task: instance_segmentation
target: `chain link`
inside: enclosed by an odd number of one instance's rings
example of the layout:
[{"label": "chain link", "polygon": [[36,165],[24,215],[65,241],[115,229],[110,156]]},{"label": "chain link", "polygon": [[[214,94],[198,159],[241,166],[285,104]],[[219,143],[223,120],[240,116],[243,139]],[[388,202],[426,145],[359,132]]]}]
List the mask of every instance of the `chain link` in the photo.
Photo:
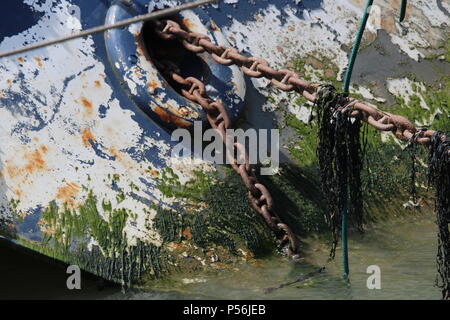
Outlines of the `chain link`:
[{"label": "chain link", "polygon": [[[187,50],[194,52],[206,52],[210,53],[216,62],[225,66],[236,65],[241,68],[242,72],[246,75],[253,78],[259,78],[264,77],[271,81],[272,85],[277,88],[284,91],[295,91],[301,94],[309,101],[315,102],[316,98],[315,92],[320,85],[315,83],[311,83],[300,78],[298,74],[289,70],[277,70],[272,68],[266,60],[256,57],[246,57],[238,53],[237,49],[216,45],[210,40],[208,36],[195,33],[191,33],[183,30],[179,24],[171,20],[163,20],[164,30],[164,34],[173,36],[181,41]],[[400,140],[410,142],[417,132],[420,132],[420,137],[413,139],[414,143],[425,145],[430,143],[431,139],[435,132],[434,130],[419,130],[406,118],[379,110],[374,106],[352,98],[344,97],[341,105],[346,105],[352,102],[352,112],[348,114],[353,117],[358,117],[379,131],[390,131]]]},{"label": "chain link", "polygon": [[[244,145],[236,141],[236,137],[227,136],[227,129],[231,129],[231,121],[226,110],[221,101],[214,101],[206,93],[205,85],[199,80],[192,77],[184,78],[181,76],[177,66],[171,62],[163,60],[155,62],[167,78],[172,80],[181,86],[181,94],[187,99],[202,106],[206,113],[208,121],[211,127],[217,131],[225,145],[227,158],[232,167],[241,177],[244,184],[248,190],[248,195],[252,208],[261,215],[266,223],[275,233],[278,237],[280,246],[288,248],[289,255],[293,257],[297,257],[298,245],[298,239],[292,231],[287,225],[282,223],[278,215],[272,211],[273,203],[273,199],[269,191],[264,185],[260,183],[255,174],[254,169],[250,164],[248,154]],[[237,150],[237,156],[234,155],[234,150]]]}]

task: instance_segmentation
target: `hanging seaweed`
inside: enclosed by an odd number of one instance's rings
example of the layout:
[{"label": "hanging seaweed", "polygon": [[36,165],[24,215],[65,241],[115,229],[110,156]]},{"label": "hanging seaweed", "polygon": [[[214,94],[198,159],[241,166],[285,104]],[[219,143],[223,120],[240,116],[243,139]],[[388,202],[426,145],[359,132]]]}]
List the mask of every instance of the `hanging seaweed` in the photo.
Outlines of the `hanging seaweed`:
[{"label": "hanging seaweed", "polygon": [[436,204],[435,202],[438,230],[438,241],[437,264],[438,274],[437,281],[437,285],[442,291],[443,299],[450,299],[450,232],[449,230],[450,216],[450,138],[442,132],[437,132],[433,135],[430,147],[430,152],[428,164],[429,166],[429,172],[428,176],[430,184],[434,186],[436,190]]},{"label": "hanging seaweed", "polygon": [[333,237],[330,259],[334,258],[341,228],[342,211],[347,209],[350,217],[362,232],[362,220],[363,208],[361,178],[360,174],[362,169],[362,153],[360,141],[360,134],[361,124],[360,120],[350,118],[349,113],[351,109],[350,105],[346,106],[342,104],[343,98],[332,85],[325,85],[320,88],[317,95],[316,105],[318,112],[318,121],[319,129],[317,154],[319,162],[320,173],[323,193],[327,200],[328,209],[325,217],[331,229]]}]

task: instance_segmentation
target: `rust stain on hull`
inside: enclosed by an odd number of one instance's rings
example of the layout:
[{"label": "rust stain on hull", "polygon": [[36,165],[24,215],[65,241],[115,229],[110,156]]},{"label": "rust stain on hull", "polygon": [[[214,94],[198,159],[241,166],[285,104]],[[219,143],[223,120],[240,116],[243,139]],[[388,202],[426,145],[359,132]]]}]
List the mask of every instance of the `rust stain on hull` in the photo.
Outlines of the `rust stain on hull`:
[{"label": "rust stain on hull", "polygon": [[150,81],[147,85],[150,89],[154,90],[159,87],[158,86],[158,85],[156,81],[152,80],[153,81]]},{"label": "rust stain on hull", "polygon": [[14,158],[6,161],[3,173],[9,180],[15,181],[15,187],[12,191],[14,195],[20,198],[23,194],[22,185],[29,183],[30,176],[38,172],[43,172],[49,170],[43,157],[48,153],[48,149],[44,144],[34,149],[27,149],[25,146],[16,151],[16,154]]},{"label": "rust stain on hull", "polygon": [[186,237],[187,240],[190,240],[192,237],[192,235],[190,231],[190,227],[188,227],[184,230],[183,230],[182,234]]},{"label": "rust stain on hull", "polygon": [[83,143],[86,147],[88,147],[92,146],[92,142],[96,142],[96,140],[91,131],[87,128],[86,128],[82,130],[82,136],[81,136]]},{"label": "rust stain on hull", "polygon": [[75,203],[75,199],[79,192],[80,188],[76,183],[68,182],[66,182],[66,185],[58,188],[57,190],[56,199],[60,200],[69,207],[74,208],[76,204]]},{"label": "rust stain on hull", "polygon": [[121,158],[120,151],[115,147],[111,147],[109,150],[111,155],[117,160],[121,160]]},{"label": "rust stain on hull", "polygon": [[91,116],[93,113],[93,106],[92,102],[85,97],[81,97],[80,100],[83,107],[84,107],[86,117],[87,116]]},{"label": "rust stain on hull", "polygon": [[195,25],[191,23],[190,19],[186,18],[184,18],[183,20],[182,18],[182,23],[185,28],[189,30],[192,30],[193,29]]},{"label": "rust stain on hull", "polygon": [[37,62],[39,67],[43,67],[42,59],[38,57],[36,57],[34,58],[36,62]]},{"label": "rust stain on hull", "polygon": [[169,113],[162,108],[156,105],[153,109],[154,112],[159,116],[161,120],[167,123],[172,123],[176,125],[178,127],[187,127],[191,126],[191,123]]},{"label": "rust stain on hull", "polygon": [[153,179],[154,178],[159,178],[159,172],[156,170],[154,169],[150,171],[150,173]]},{"label": "rust stain on hull", "polygon": [[42,157],[42,153],[46,153],[46,147],[43,151],[41,147],[42,152],[38,149],[34,150],[31,154],[27,154],[25,157],[28,161],[28,162],[25,167],[25,171],[31,174],[35,171],[47,169],[46,168],[45,162]]},{"label": "rust stain on hull", "polygon": [[211,29],[214,31],[220,31],[220,29],[217,24],[216,24],[214,20],[210,20]]}]

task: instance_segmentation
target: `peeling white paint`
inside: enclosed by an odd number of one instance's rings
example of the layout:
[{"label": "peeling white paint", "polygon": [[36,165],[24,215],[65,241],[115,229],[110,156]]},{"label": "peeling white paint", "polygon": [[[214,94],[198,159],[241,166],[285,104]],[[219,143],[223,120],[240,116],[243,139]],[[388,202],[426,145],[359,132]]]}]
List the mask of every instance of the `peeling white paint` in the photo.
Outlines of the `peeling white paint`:
[{"label": "peeling white paint", "polygon": [[[9,203],[12,199],[19,200],[17,211],[27,214],[37,207],[46,207],[53,199],[60,205],[65,203],[74,208],[83,203],[87,195],[84,188],[92,190],[98,201],[98,210],[107,221],[108,217],[101,207],[101,200],[110,202],[114,209],[127,208],[136,217],[129,217],[124,230],[131,245],[138,239],[157,245],[161,244],[160,236],[145,221],[154,218],[155,212],[148,209],[148,205],[136,199],[132,195],[149,201],[170,203],[154,185],[158,182],[148,171],[149,166],[159,171],[157,166],[145,159],[135,160],[125,150],[135,147],[137,153],[153,148],[159,153],[158,158],[169,160],[169,145],[156,134],[148,136],[134,118],[134,112],[123,108],[113,96],[113,90],[105,80],[105,65],[94,56],[94,43],[91,37],[87,37],[33,51],[19,57],[0,60],[2,75],[0,90],[4,98],[20,96],[19,102],[15,105],[0,108],[1,125],[0,130],[0,159],[2,174],[1,188],[5,190],[0,201],[4,211],[0,214],[5,217],[10,215]],[[58,10],[52,10],[52,0],[38,4],[32,0],[24,1],[35,10],[44,14],[37,24],[18,34],[4,39],[0,45],[0,50],[4,51],[22,46],[24,42],[32,43],[46,39],[49,34],[69,34],[82,28],[69,13],[73,6],[69,1],[61,0]],[[117,199],[118,191],[112,189],[112,179],[115,175],[120,177],[116,181],[117,187],[128,196],[122,201]],[[104,116],[100,116],[99,107],[106,109]],[[95,239],[91,239],[89,247],[95,244]],[[131,32],[136,31],[137,26],[131,26]],[[179,177],[187,179],[180,170]],[[42,127],[35,127],[41,123],[39,119],[43,119]]]},{"label": "peeling white paint", "polygon": [[[243,22],[230,17],[231,25],[224,29],[228,40],[241,51],[247,52],[254,56],[266,59],[272,67],[279,69],[284,67],[295,58],[303,58],[309,55],[319,58],[324,57],[329,59],[340,68],[337,76],[338,80],[348,62],[347,53],[343,48],[343,44],[348,48],[352,47],[363,12],[365,2],[354,0],[323,0],[319,9],[303,10],[301,17],[297,17],[299,8],[294,5],[288,4],[282,8],[269,4],[267,8],[256,13],[251,21]],[[449,18],[438,7],[435,1],[419,1],[409,4],[406,19],[401,25],[398,21],[399,8],[393,7],[392,1],[378,1],[373,8],[366,32],[366,37],[376,37],[377,30],[382,29],[386,30],[389,34],[393,43],[398,45],[400,50],[416,61],[424,57],[423,49],[440,41],[444,38],[445,30],[441,27],[449,24]],[[270,82],[265,79],[251,79],[255,87],[264,95],[273,97],[276,104],[289,104],[293,97],[286,93],[277,93],[272,96]],[[320,82],[317,71],[309,65],[305,65],[305,69],[312,82]],[[383,98],[375,97],[365,88],[359,88],[360,92],[365,97],[381,102],[385,102]],[[262,107],[266,111],[273,111],[274,103],[268,102]],[[422,98],[422,107],[427,107]],[[444,7],[449,4],[443,1]],[[283,16],[283,22],[279,19]]]},{"label": "peeling white paint", "polygon": [[[351,41],[353,33],[356,29],[355,25],[346,23],[349,17],[355,16],[351,6],[344,6],[346,1],[335,1],[325,0],[321,9],[313,10],[303,18],[298,18],[296,14],[298,9],[288,5],[281,11],[276,6],[270,5],[260,13],[255,14],[255,20],[243,23],[233,18],[231,26],[223,29],[229,40],[241,51],[246,51],[254,55],[268,60],[276,68],[284,67],[285,63],[296,57],[301,57],[307,54],[314,54],[332,58],[337,65],[344,66],[347,62],[346,54],[340,49],[340,45]],[[285,17],[285,23],[281,23],[279,16]],[[341,13],[336,14],[338,5]]]},{"label": "peeling white paint", "polygon": [[288,105],[288,111],[295,115],[297,119],[301,121],[306,124],[307,124],[311,121],[312,113],[312,107],[307,107],[304,105],[300,106],[290,105],[292,104]]},{"label": "peeling white paint", "polygon": [[[279,69],[285,68],[287,63],[296,58],[310,55],[330,58],[332,62],[341,68],[340,74],[348,62],[347,55],[341,48],[342,43],[350,43],[356,30],[356,26],[352,18],[356,16],[355,12],[356,8],[345,0],[334,1],[324,0],[321,9],[305,11],[302,18],[297,17],[298,8],[287,4],[282,10],[271,4],[265,9],[255,14],[253,20],[244,23],[233,18],[230,27],[222,28],[229,41],[241,52],[247,52],[254,56],[260,57],[267,60],[271,66]],[[252,80],[253,85],[264,95],[270,95],[270,81],[261,78]],[[283,101],[292,101],[289,93],[277,92],[274,96],[277,104]],[[319,81],[314,69],[306,66],[308,75],[312,76],[312,81]],[[266,111],[273,111],[273,104],[269,102],[262,107]],[[279,20],[280,15],[284,17],[284,24]]]},{"label": "peeling white paint", "polygon": [[[411,101],[411,96],[416,95],[420,98],[420,104],[423,109],[429,109],[421,92],[425,92],[426,89],[423,83],[413,81],[407,78],[403,78],[399,79],[388,79],[386,83],[387,83],[387,88],[390,93],[396,96],[403,98],[407,106]],[[416,86],[416,90],[413,89],[413,86]]]},{"label": "peeling white paint", "polygon": [[[438,4],[437,6],[437,1],[426,1],[420,0],[422,1],[415,1],[410,4],[422,11],[423,15],[427,18],[431,26],[435,27],[450,26],[450,18],[444,12],[440,10]],[[448,11],[450,7],[450,3],[448,0],[444,0],[440,3],[444,6]]]}]

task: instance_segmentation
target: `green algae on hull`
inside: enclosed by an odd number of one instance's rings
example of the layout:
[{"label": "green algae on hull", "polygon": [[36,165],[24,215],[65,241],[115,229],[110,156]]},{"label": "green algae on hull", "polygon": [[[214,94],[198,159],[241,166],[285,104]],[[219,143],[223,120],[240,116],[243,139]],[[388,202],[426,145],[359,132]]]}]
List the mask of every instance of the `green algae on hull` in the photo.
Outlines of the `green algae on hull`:
[{"label": "green algae on hull", "polygon": [[[411,165],[409,149],[405,150],[407,144],[399,141],[389,134],[382,134],[371,127],[366,127],[367,144],[365,148],[365,160],[363,174],[364,193],[366,216],[366,222],[386,217],[390,215],[395,216],[401,215],[408,211],[414,209],[408,201],[410,197],[411,181],[404,178],[410,176]],[[424,84],[425,90],[420,86],[412,86],[415,93],[411,96],[408,105],[400,96],[395,96],[398,105],[390,108],[383,107],[384,110],[407,117],[413,122],[426,123],[431,120],[430,129],[445,131],[450,131],[450,77],[447,75],[442,77],[438,84]],[[293,113],[283,112],[282,121],[295,133],[296,141],[290,140],[287,146],[290,158],[299,166],[308,171],[310,179],[318,181],[317,174],[318,174],[316,150],[317,146],[317,125],[314,119],[308,123],[301,122]],[[291,63],[304,78],[318,78],[324,82],[328,82],[339,88],[341,83],[325,76],[324,69],[336,70],[338,68],[328,59],[311,61],[304,57],[296,59]],[[426,148],[417,148],[416,153],[418,160],[416,177],[417,195],[421,205],[429,209],[432,202],[432,193],[427,189],[426,172],[426,166],[427,152]],[[305,74],[309,69],[305,66],[320,63],[322,71],[314,71],[312,75]],[[305,99],[297,99],[294,104],[298,107],[305,104]],[[423,96],[428,108],[422,108],[419,95]],[[366,100],[359,94],[350,94],[356,98]],[[381,209],[387,206],[391,209],[388,213]],[[312,110],[314,116],[316,111]]]},{"label": "green algae on hull", "polygon": [[[23,239],[17,240],[20,244],[63,262],[77,265],[81,268],[105,279],[129,286],[131,282],[138,279],[145,273],[156,275],[162,271],[163,260],[160,254],[160,249],[153,244],[137,240],[135,244],[131,245],[127,241],[124,229],[128,217],[134,215],[127,209],[113,209],[111,203],[103,201],[101,207],[107,219],[103,218],[97,207],[97,201],[93,195],[92,191],[89,191],[85,202],[76,209],[71,209],[66,206],[62,209],[52,201],[48,207],[43,209],[40,222],[44,235],[42,243],[38,243]],[[93,243],[88,243],[88,239],[92,239]]]}]

